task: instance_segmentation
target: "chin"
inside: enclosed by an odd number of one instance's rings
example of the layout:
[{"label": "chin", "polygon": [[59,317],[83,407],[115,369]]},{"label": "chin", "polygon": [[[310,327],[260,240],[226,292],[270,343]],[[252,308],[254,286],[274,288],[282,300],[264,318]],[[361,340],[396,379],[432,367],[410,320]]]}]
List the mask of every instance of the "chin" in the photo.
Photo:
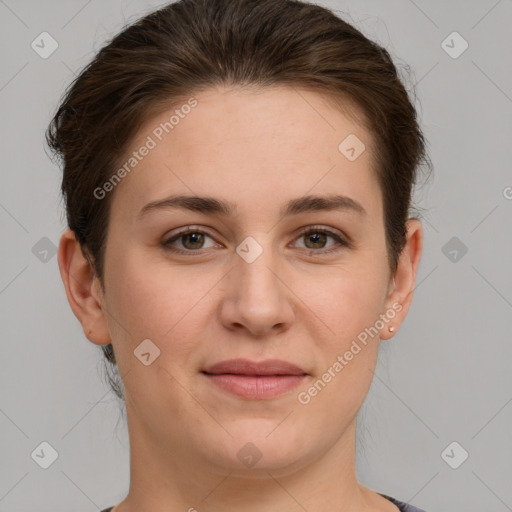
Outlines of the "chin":
[{"label": "chin", "polygon": [[303,429],[297,429],[297,424],[279,425],[282,420],[259,420],[251,419],[223,425],[232,436],[221,429],[217,430],[221,437],[211,441],[211,449],[207,445],[206,440],[203,439],[202,448],[210,462],[232,472],[233,476],[261,478],[268,478],[268,473],[285,475],[299,469],[302,465],[306,465],[306,459],[315,458],[308,454],[306,440],[296,436]]}]

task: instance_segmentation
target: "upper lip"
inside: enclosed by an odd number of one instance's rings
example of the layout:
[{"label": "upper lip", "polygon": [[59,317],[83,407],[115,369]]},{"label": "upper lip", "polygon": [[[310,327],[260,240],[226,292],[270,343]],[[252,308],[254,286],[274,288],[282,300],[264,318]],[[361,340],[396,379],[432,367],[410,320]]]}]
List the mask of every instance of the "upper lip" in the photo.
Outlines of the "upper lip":
[{"label": "upper lip", "polygon": [[306,373],[303,369],[291,363],[282,360],[270,359],[258,362],[245,359],[232,359],[220,362],[210,366],[204,370],[204,373],[215,374],[230,374],[253,375],[305,375]]}]

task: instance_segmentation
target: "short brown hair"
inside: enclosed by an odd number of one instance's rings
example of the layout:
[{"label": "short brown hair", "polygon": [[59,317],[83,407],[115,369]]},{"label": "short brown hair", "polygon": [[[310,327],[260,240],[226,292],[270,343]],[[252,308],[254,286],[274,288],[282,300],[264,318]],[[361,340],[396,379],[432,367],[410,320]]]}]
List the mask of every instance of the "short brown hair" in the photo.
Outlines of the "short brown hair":
[{"label": "short brown hair", "polygon": [[[217,85],[258,87],[285,85],[311,89],[339,102],[339,107],[345,109],[343,100],[349,99],[362,110],[364,123],[375,139],[375,170],[382,192],[389,267],[393,275],[406,240],[406,223],[411,205],[412,188],[421,163],[433,168],[425,148],[426,142],[417,121],[417,114],[388,52],[330,10],[310,3],[292,0],[179,0],[153,12],[124,29],[105,45],[69,87],[46,133],[47,144],[63,161],[62,191],[66,204],[67,221],[104,288],[103,273],[105,246],[112,192],[100,200],[92,193],[112,176],[123,153],[143,122],[191,94]],[[109,362],[116,363],[110,343],[102,348]]]}]

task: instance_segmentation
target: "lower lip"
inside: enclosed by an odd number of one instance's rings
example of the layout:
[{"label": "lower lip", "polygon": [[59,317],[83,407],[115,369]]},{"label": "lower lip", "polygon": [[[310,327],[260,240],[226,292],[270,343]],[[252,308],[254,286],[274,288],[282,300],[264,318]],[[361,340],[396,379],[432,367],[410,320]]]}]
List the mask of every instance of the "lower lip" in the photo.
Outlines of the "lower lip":
[{"label": "lower lip", "polygon": [[273,398],[289,391],[298,386],[303,380],[306,375],[280,375],[258,376],[227,374],[205,374],[209,380],[219,387],[233,394],[243,398],[256,400]]}]

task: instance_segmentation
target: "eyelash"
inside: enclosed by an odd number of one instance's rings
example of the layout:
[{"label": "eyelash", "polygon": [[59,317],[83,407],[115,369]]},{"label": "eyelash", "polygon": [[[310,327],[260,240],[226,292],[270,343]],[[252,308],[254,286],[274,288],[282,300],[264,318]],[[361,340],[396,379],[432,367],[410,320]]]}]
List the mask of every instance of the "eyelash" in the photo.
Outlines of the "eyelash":
[{"label": "eyelash", "polygon": [[[309,253],[319,253],[320,256],[327,255],[345,248],[352,248],[352,243],[342,238],[336,233],[328,229],[316,226],[302,228],[295,240],[297,240],[308,234],[317,233],[325,234],[331,237],[337,241],[338,245],[326,250],[318,249],[302,249],[305,251],[309,251]],[[201,249],[195,250],[185,250],[173,248],[170,244],[178,240],[185,235],[193,233],[197,233],[206,235],[213,239],[211,235],[203,230],[191,227],[188,227],[177,233],[163,243],[164,249],[173,253],[191,255],[195,253],[201,255]]]}]

